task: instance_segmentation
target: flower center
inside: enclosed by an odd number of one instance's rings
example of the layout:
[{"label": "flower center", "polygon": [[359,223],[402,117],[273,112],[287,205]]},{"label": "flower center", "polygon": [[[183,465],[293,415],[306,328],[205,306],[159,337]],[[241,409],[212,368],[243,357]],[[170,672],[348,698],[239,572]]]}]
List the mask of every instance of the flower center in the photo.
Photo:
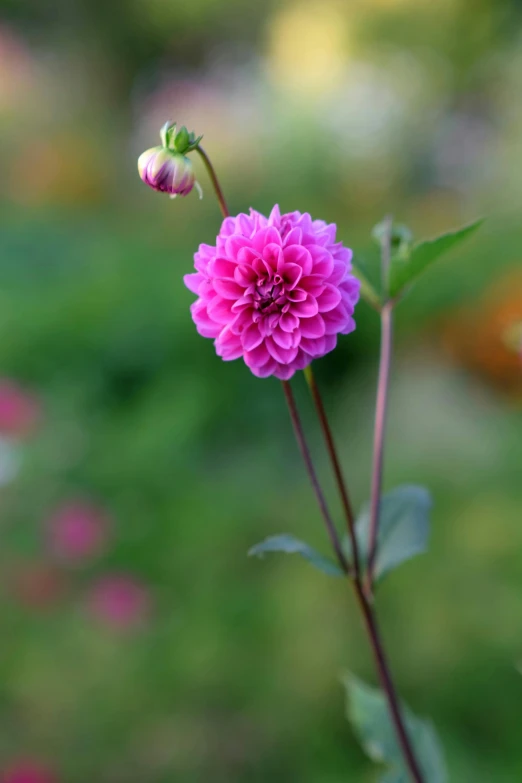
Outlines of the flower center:
[{"label": "flower center", "polygon": [[273,279],[269,280],[265,279],[259,279],[256,284],[256,289],[254,295],[254,305],[255,309],[260,311],[264,314],[267,314],[279,311],[281,306],[285,304],[284,289],[282,283],[282,279],[280,275],[275,275]]}]

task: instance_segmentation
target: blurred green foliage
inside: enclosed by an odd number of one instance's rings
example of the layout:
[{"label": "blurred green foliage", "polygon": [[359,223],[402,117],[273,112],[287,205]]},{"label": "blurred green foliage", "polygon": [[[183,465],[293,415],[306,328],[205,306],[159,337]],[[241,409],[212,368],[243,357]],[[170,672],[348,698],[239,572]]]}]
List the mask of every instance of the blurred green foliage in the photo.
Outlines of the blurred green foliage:
[{"label": "blurred green foliage", "polygon": [[[220,218],[202,171],[205,198],[171,201],[147,190],[134,172],[137,153],[157,142],[156,115],[188,123],[215,159],[233,209],[300,209],[339,224],[339,236],[373,268],[377,263],[369,235],[371,226],[390,210],[413,229],[416,240],[455,227],[479,214],[494,213],[477,236],[429,270],[397,312],[397,350],[392,387],[386,489],[412,482],[428,486],[435,500],[431,551],[389,577],[379,598],[381,620],[402,695],[416,714],[432,717],[445,747],[451,781],[511,783],[522,778],[519,731],[522,697],[520,622],[522,574],[520,387],[517,365],[502,354],[503,336],[483,300],[503,277],[516,298],[522,236],[516,205],[520,193],[519,4],[507,2],[417,4],[406,1],[349,4],[130,1],[34,3],[2,2],[1,73],[0,375],[14,378],[43,399],[42,428],[23,447],[21,472],[1,489],[1,536],[0,765],[18,756],[42,758],[68,783],[199,783],[203,781],[335,783],[376,779],[345,721],[340,673],[348,667],[370,683],[374,676],[356,610],[337,584],[293,558],[247,559],[248,548],[270,535],[288,531],[325,553],[326,545],[276,380],[256,380],[239,362],[223,363],[196,333],[187,310],[193,298],[181,283],[198,243],[213,241]],[[378,330],[376,315],[361,303],[355,332],[317,367],[357,509],[367,501]],[[6,578],[19,561],[46,561],[44,522],[57,503],[80,494],[95,499],[115,518],[114,540],[107,555],[82,569],[63,569],[66,590],[45,609],[22,604]],[[85,604],[94,577],[112,571],[130,572],[147,585],[155,607],[147,627],[123,636],[95,622]],[[296,85],[292,62],[309,25],[327,40],[340,14],[348,43],[328,65],[341,81],[331,90]],[[299,377],[295,386],[326,487],[334,495],[306,387]],[[311,149],[310,138],[327,140],[323,150]]]}]

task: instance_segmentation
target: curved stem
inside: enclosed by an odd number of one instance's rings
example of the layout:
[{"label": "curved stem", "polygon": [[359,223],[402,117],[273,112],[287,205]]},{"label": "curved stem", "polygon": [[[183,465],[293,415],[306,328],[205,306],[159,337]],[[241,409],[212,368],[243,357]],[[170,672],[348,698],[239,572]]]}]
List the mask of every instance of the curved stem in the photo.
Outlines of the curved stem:
[{"label": "curved stem", "polygon": [[368,549],[368,561],[366,577],[366,587],[368,595],[372,594],[375,565],[378,545],[378,535],[381,499],[384,450],[384,439],[386,423],[389,377],[391,360],[393,322],[392,324],[393,302],[388,299],[389,284],[391,261],[391,251],[393,224],[393,220],[390,215],[385,218],[381,244],[381,274],[383,295],[387,298],[381,310],[381,343],[374,432],[373,461],[370,503],[370,523]]},{"label": "curved stem", "polygon": [[350,500],[346,483],[343,474],[332,433],[319,389],[311,365],[309,365],[304,372],[315,406],[331,463],[346,519],[349,537],[351,542],[354,576],[357,581],[361,579],[360,561],[355,529],[355,518]]},{"label": "curved stem", "polygon": [[400,748],[413,781],[417,783],[424,783],[424,778],[415,755],[406,727],[402,713],[399,700],[392,677],[379,629],[375,612],[365,595],[360,583],[354,582],[356,594],[368,634],[380,682],[388,703],[390,714]]},{"label": "curved stem", "polygon": [[340,566],[344,573],[348,574],[351,569],[343,552],[338,534],[329,512],[324,495],[314,468],[309,448],[305,436],[293,393],[290,385],[288,381],[282,381],[283,390],[286,398],[296,438],[315,494],[322,514],[329,537]]},{"label": "curved stem", "polygon": [[213,187],[222,213],[224,218],[231,216],[221,187],[214,168],[207,154],[199,144],[196,149],[202,159],[210,179]]},{"label": "curved stem", "polygon": [[384,452],[384,440],[388,402],[388,391],[391,360],[393,323],[392,316],[392,304],[388,301],[383,307],[381,313],[381,348],[377,392],[374,437],[372,479],[370,503],[370,519],[367,579],[367,590],[371,593],[373,582],[375,564],[377,553],[379,520],[381,500]]},{"label": "curved stem", "polygon": [[[356,596],[364,621],[375,662],[380,682],[388,703],[391,719],[400,747],[414,783],[424,783],[406,728],[381,637],[374,609],[366,596],[360,579],[354,575],[353,583]],[[349,576],[350,567],[343,553],[337,532],[330,516],[322,489],[315,471],[290,383],[283,381],[282,385],[288,405],[297,441],[301,451],[309,477],[321,510],[331,542],[342,570]],[[324,419],[327,425],[326,415]]]}]

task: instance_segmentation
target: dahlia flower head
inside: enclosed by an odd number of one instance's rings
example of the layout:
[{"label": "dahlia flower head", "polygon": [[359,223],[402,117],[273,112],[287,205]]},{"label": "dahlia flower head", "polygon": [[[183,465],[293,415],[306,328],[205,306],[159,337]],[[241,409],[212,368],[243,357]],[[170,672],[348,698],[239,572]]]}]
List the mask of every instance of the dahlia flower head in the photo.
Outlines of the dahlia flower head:
[{"label": "dahlia flower head", "polygon": [[281,215],[277,204],[268,218],[251,208],[250,213],[224,218],[215,246],[201,244],[195,256],[195,272],[184,277],[185,285],[199,297],[190,308],[198,333],[214,340],[217,354],[225,361],[241,358],[257,377],[273,376],[287,381],[293,374],[334,349],[339,334],[348,334],[356,328],[353,314],[360,292],[360,284],[351,271],[352,251],[336,240],[336,225],[313,219],[308,213],[293,212]]}]

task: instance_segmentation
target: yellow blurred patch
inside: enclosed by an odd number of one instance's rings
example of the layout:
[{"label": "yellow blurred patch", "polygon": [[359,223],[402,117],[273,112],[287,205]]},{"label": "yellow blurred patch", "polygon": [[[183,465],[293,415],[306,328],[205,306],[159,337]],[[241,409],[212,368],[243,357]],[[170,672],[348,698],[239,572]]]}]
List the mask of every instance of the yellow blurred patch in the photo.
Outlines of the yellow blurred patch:
[{"label": "yellow blurred patch", "polygon": [[314,2],[308,1],[296,3],[280,11],[272,21],[269,32],[269,71],[272,79],[277,85],[294,94],[296,98],[311,100],[338,87],[342,80],[344,68],[349,56],[349,42],[350,20],[345,7],[336,2],[324,1]]}]

